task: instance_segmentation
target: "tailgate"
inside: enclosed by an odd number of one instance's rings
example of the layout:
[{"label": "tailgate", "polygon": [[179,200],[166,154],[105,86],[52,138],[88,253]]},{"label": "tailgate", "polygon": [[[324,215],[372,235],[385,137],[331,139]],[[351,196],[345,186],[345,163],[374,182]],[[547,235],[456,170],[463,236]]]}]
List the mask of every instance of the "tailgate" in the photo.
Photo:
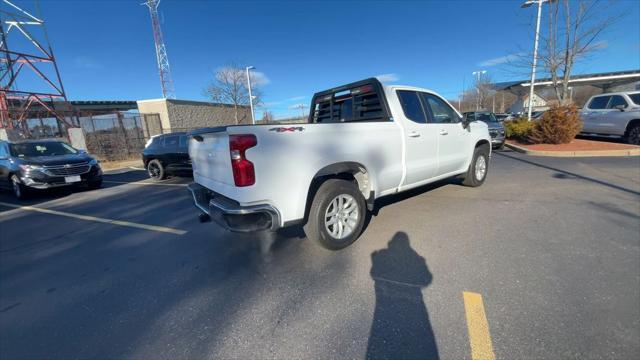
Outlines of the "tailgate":
[{"label": "tailgate", "polygon": [[234,186],[234,182],[230,159],[229,138],[225,127],[219,128],[205,129],[189,133],[190,137],[189,142],[189,155],[192,161],[194,180],[202,185],[209,187],[217,183]]}]

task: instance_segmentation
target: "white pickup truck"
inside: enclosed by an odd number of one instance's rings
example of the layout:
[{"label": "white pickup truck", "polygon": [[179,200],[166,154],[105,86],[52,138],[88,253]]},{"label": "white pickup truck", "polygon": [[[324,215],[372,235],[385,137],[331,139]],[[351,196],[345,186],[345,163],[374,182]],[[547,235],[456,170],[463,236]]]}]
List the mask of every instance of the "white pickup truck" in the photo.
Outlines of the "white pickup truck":
[{"label": "white pickup truck", "polygon": [[384,86],[377,80],[372,78],[316,93],[313,98],[308,122],[304,124],[231,126],[198,130],[190,133],[189,152],[192,162],[195,182],[189,186],[196,206],[202,212],[201,221],[213,219],[228,230],[244,232],[276,229],[295,224],[303,224],[306,235],[328,249],[341,249],[355,241],[362,231],[368,211],[373,211],[375,199],[404,191],[445,178],[462,175],[466,186],[480,186],[486,178],[491,150],[489,130],[484,122],[468,122],[442,97],[430,90],[406,86]]}]

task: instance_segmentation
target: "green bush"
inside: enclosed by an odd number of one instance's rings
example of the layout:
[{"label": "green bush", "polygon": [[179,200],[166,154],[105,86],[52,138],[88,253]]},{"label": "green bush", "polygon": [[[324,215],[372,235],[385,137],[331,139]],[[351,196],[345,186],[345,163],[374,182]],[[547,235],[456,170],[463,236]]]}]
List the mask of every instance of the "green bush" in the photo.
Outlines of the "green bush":
[{"label": "green bush", "polygon": [[529,140],[535,143],[558,144],[570,143],[582,129],[582,123],[579,117],[579,113],[577,107],[573,105],[566,105],[564,106],[554,106],[543,114],[541,118],[536,124],[529,136]]},{"label": "green bush", "polygon": [[536,123],[528,121],[526,118],[521,118],[516,120],[507,122],[504,123],[505,127],[505,136],[509,139],[513,139],[525,143],[530,142],[529,137],[533,131]]}]

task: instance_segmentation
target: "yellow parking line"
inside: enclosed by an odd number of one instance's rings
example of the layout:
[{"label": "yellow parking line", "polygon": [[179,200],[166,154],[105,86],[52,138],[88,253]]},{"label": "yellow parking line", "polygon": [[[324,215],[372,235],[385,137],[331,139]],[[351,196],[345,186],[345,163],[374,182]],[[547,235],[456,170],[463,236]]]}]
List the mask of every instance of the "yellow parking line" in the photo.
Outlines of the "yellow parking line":
[{"label": "yellow parking line", "polygon": [[119,181],[103,180],[103,183],[125,184],[138,185],[154,185],[169,186],[173,186],[184,187],[188,185],[186,184],[180,184],[164,183],[146,182],[142,181],[130,182]]},{"label": "yellow parking line", "polygon": [[[177,235],[184,235],[186,231],[178,229],[167,227],[143,224],[97,217],[76,214],[65,212],[30,206],[22,206],[10,203],[0,202],[0,205],[27,211],[31,211],[73,218],[83,220],[109,224],[142,229],[153,231],[176,234]],[[0,217],[2,217],[3,213],[0,213]]]},{"label": "yellow parking line", "polygon": [[472,360],[495,360],[495,355],[493,349],[489,328],[484,309],[482,297],[480,294],[471,292],[463,292],[464,303],[471,350]]}]

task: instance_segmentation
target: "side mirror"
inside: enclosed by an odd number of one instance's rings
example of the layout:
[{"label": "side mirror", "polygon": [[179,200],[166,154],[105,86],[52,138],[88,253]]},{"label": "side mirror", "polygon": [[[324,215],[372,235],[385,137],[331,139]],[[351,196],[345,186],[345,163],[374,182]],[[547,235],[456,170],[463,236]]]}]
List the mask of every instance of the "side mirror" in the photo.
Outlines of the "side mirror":
[{"label": "side mirror", "polygon": [[80,154],[87,154],[88,152],[86,150],[82,149],[77,149],[79,155]]},{"label": "side mirror", "polygon": [[468,128],[471,122],[471,120],[467,117],[463,117],[461,122],[464,129]]},{"label": "side mirror", "polygon": [[621,104],[614,106],[614,108],[620,110],[618,111],[624,112],[626,107],[625,105]]}]

